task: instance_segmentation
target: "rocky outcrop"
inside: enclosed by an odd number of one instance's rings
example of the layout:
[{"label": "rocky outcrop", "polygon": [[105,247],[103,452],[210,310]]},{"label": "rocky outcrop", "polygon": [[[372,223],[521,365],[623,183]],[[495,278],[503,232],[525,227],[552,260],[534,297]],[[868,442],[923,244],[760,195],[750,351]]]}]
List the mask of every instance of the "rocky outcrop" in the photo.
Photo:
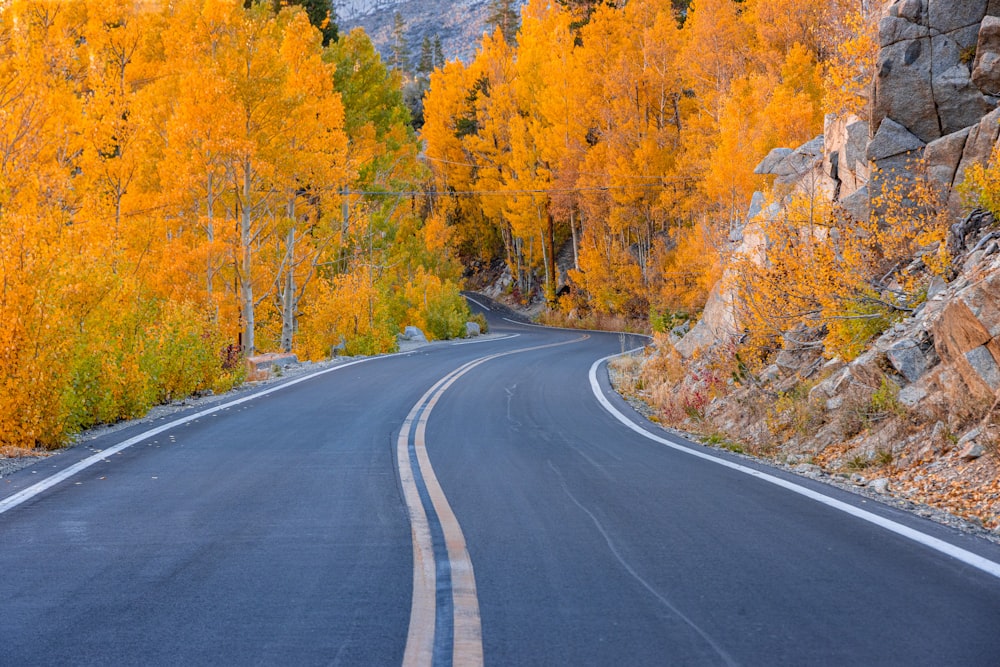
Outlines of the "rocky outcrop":
[{"label": "rocky outcrop", "polygon": [[[997,3],[986,0],[899,0],[891,5],[879,25],[880,49],[873,84],[871,131],[875,135],[885,118],[891,118],[926,143],[968,127],[976,122],[997,104],[989,83],[988,70],[997,35],[993,20],[983,21],[1000,13]],[[984,47],[980,76],[974,78],[973,54],[980,60],[978,49],[981,41]]]}]

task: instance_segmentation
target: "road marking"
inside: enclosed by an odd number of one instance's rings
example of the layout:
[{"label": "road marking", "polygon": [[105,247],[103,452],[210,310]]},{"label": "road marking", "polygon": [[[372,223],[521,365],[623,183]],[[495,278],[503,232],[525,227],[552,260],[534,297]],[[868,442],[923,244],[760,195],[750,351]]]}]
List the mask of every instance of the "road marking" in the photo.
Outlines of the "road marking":
[{"label": "road marking", "polygon": [[1000,564],[905,525],[833,498],[793,482],[680,444],[650,432],[631,420],[611,404],[602,391],[597,378],[597,370],[601,364],[615,358],[638,351],[632,351],[608,356],[594,362],[589,371],[590,384],[594,395],[607,412],[628,428],[644,437],[683,453],[700,458],[748,475],[783,488],[870,523],[930,548],[1000,579]]},{"label": "road marking", "polygon": [[518,337],[522,334],[509,334],[500,337],[490,338],[486,338],[474,340],[455,342],[450,345],[454,346],[458,346],[472,344],[493,342]]},{"label": "road marking", "polygon": [[467,295],[463,294],[464,298],[473,303],[474,303],[488,312],[492,312],[492,309],[488,306],[473,298]]},{"label": "road marking", "polygon": [[396,453],[401,485],[411,524],[414,569],[410,621],[403,663],[407,667],[427,665],[458,665],[476,667],[483,664],[481,626],[474,571],[461,527],[435,475],[426,447],[426,426],[431,413],[443,394],[461,377],[475,368],[491,360],[515,354],[576,343],[588,339],[588,334],[571,340],[497,353],[470,361],[449,373],[428,389],[407,415],[398,435]]},{"label": "road marking", "polygon": [[132,446],[171,429],[188,424],[196,420],[287,388],[316,377],[362,363],[391,356],[398,356],[410,353],[398,353],[357,360],[312,373],[238,399],[222,403],[190,415],[168,422],[139,434],[82,460],[73,465],[22,490],[0,501],[0,514],[6,512],[38,495],[97,463]]}]

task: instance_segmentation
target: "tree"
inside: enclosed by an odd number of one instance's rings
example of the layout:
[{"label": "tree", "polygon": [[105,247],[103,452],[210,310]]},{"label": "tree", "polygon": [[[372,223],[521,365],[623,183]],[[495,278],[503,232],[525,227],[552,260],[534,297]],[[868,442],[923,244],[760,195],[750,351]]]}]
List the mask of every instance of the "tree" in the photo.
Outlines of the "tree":
[{"label": "tree", "polygon": [[485,24],[488,32],[492,33],[498,31],[502,34],[506,42],[512,46],[516,44],[517,35],[519,27],[519,13],[517,0],[489,0]]},{"label": "tree", "polygon": [[406,34],[406,23],[404,18],[400,12],[396,11],[393,15],[393,24],[391,34],[390,52],[391,50],[390,63],[391,67],[405,76],[410,70],[410,63],[409,46]]}]

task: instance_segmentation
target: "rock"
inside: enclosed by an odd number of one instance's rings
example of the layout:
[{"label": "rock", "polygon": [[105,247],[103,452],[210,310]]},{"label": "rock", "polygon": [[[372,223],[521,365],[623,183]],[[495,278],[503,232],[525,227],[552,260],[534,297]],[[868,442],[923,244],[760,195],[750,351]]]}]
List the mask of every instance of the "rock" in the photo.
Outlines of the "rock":
[{"label": "rock", "polygon": [[960,452],[959,457],[964,460],[973,460],[981,457],[985,454],[985,450],[983,446],[974,441],[969,441]]},{"label": "rock", "polygon": [[907,338],[893,343],[886,351],[886,356],[892,366],[896,370],[909,382],[915,382],[926,373],[930,365],[917,341],[911,338]]},{"label": "rock", "polygon": [[934,96],[937,103],[937,112],[941,122],[941,134],[950,134],[977,123],[991,108],[980,90],[974,85],[968,68],[964,64],[958,63],[938,75],[934,76],[933,82]]},{"label": "rock", "polygon": [[950,189],[953,185],[956,173],[961,162],[966,142],[972,128],[968,127],[935,140],[928,144],[924,151],[924,159],[926,163],[928,176]]},{"label": "rock", "polygon": [[994,392],[1000,391],[1000,367],[993,355],[988,347],[984,345],[975,348],[965,353],[965,358],[973,370],[982,381]]},{"label": "rock", "polygon": [[947,287],[947,282],[941,277],[936,275],[932,277],[927,289],[927,296],[928,302],[940,294],[943,294]]},{"label": "rock", "polygon": [[956,446],[959,447],[963,447],[969,443],[981,437],[983,431],[979,428],[973,428],[958,439]]},{"label": "rock", "polygon": [[830,375],[830,376],[818,383],[809,391],[809,399],[819,401],[826,397],[832,397],[839,393],[846,385],[850,380],[851,376],[848,368],[844,366]]},{"label": "rock", "polygon": [[[963,150],[963,154],[954,178],[953,182],[956,186],[963,181],[965,172],[972,164],[983,163],[989,160],[994,145],[1000,135],[1000,109],[995,109],[983,117],[978,124],[971,128]],[[961,204],[958,194],[954,193],[954,198],[957,203]]]},{"label": "rock", "polygon": [[890,479],[882,477],[884,478],[878,478],[869,482],[867,488],[879,494],[888,494],[891,490]]},{"label": "rock", "polygon": [[867,148],[867,159],[873,162],[878,162],[893,157],[918,151],[926,145],[922,140],[911,132],[905,127],[891,118],[885,118],[879,127],[877,132]]},{"label": "rock", "polygon": [[822,474],[822,469],[817,465],[805,463],[801,463],[793,467],[793,471],[797,473],[809,476],[817,476]]},{"label": "rock", "polygon": [[407,326],[404,330],[403,335],[405,340],[416,342],[427,342],[427,339],[424,333],[416,326]]},{"label": "rock", "polygon": [[732,292],[723,289],[721,284],[717,283],[710,293],[701,317],[688,333],[676,344],[675,348],[683,358],[689,359],[698,353],[709,348],[718,343],[731,340],[738,330],[735,323],[732,301],[733,297]]},{"label": "rock", "polygon": [[928,0],[928,23],[933,30],[943,33],[947,33],[974,25],[978,25],[983,19],[989,4],[988,0]]},{"label": "rock", "polygon": [[900,403],[906,407],[912,408],[928,395],[927,389],[916,384],[911,384],[901,389],[897,397]]},{"label": "rock", "polygon": [[825,402],[824,406],[826,410],[831,412],[838,410],[843,406],[844,400],[844,396],[835,396],[830,398]]},{"label": "rock", "polygon": [[983,92],[992,95],[1000,94],[1000,17],[987,16],[982,21],[978,34],[976,53],[972,73],[972,81]]},{"label": "rock", "polygon": [[466,330],[465,337],[473,337],[481,335],[481,328],[479,324],[475,322],[466,322]]},{"label": "rock", "polygon": [[781,372],[779,367],[775,364],[771,364],[760,372],[760,380],[766,382],[773,382],[780,376]]},{"label": "rock", "polygon": [[958,297],[968,308],[971,314],[980,322],[990,338],[1000,337],[1000,272],[994,272],[983,279],[976,282],[959,292]]},{"label": "rock", "polygon": [[913,23],[920,23],[923,16],[923,3],[919,0],[902,0],[894,6],[894,15],[907,20]]},{"label": "rock", "polygon": [[860,188],[850,195],[839,200],[838,204],[841,210],[854,220],[863,221],[868,219],[870,211],[870,202],[868,188],[865,186]]},{"label": "rock", "polygon": [[852,473],[849,479],[854,485],[859,486],[864,486],[868,483],[865,477],[858,473]]},{"label": "rock", "polygon": [[788,148],[774,148],[768,154],[754,169],[755,174],[763,175],[778,174],[776,170],[779,166],[787,157],[793,153],[793,150]]}]

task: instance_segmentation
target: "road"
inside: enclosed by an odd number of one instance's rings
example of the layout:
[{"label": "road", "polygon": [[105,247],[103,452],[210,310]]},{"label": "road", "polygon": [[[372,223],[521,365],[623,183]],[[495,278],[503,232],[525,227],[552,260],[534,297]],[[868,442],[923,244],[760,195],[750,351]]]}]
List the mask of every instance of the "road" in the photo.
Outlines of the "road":
[{"label": "road", "polygon": [[128,427],[0,480],[0,665],[123,664],[146,665],[419,665],[998,665],[1000,657],[1000,547],[817,482],[678,440],[635,415],[609,388],[600,360],[642,342],[613,334],[551,330],[511,322],[490,311],[490,340],[436,343],[405,354],[373,358],[162,420]]}]

